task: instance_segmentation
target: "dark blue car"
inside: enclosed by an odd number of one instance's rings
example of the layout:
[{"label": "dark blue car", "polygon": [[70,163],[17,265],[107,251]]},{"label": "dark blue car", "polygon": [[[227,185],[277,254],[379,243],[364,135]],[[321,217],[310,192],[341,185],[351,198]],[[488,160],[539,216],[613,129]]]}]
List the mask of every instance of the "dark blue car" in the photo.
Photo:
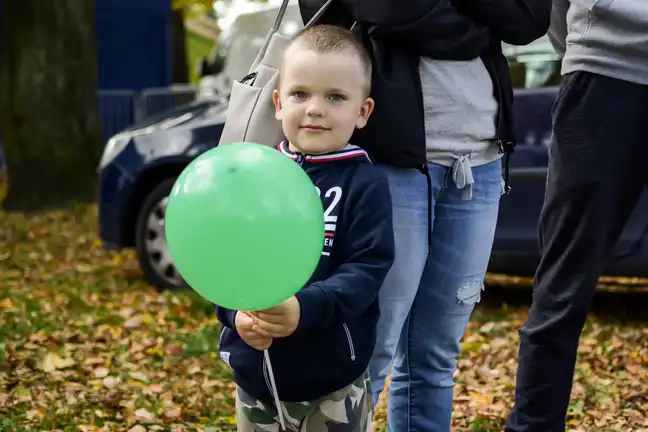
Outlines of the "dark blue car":
[{"label": "dark blue car", "polygon": [[[102,159],[99,177],[99,216],[100,236],[105,246],[111,248],[135,248],[144,274],[151,284],[161,289],[173,288],[183,285],[171,259],[164,235],[164,215],[167,198],[176,178],[186,165],[198,155],[217,144],[224,121],[227,104],[226,100],[208,99],[178,108],[124,131],[109,140]],[[502,199],[495,242],[489,268],[490,272],[532,276],[539,261],[539,250],[537,238],[537,223],[544,195],[551,128],[551,109],[556,96],[559,79],[559,62],[545,38],[524,48],[505,46],[510,62],[511,73],[516,89],[516,128],[518,145],[511,161],[511,194]],[[606,270],[607,275],[648,276],[648,194],[644,194],[622,235]]]}]

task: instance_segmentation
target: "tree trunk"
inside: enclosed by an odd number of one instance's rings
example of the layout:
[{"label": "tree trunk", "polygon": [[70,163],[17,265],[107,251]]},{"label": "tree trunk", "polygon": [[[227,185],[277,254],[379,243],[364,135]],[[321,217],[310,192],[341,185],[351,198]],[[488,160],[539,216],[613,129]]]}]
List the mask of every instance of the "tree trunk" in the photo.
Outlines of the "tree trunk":
[{"label": "tree trunk", "polygon": [[102,142],[97,106],[97,54],[94,25],[95,21],[93,0],[10,0],[4,2],[3,20],[0,24],[0,131],[4,144],[9,176],[9,192],[3,206],[9,210],[34,210],[64,205],[70,202],[94,199],[97,165]]},{"label": "tree trunk", "polygon": [[186,31],[184,21],[184,14],[182,9],[174,10],[172,16],[172,61],[172,69],[173,83],[180,83],[184,84],[189,82],[188,63],[188,59],[186,45]]}]

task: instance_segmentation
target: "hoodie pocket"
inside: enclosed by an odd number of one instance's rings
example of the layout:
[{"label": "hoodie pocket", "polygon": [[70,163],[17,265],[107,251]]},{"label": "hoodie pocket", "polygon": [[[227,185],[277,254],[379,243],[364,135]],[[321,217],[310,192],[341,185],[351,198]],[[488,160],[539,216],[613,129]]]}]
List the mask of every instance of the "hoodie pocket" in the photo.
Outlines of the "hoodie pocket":
[{"label": "hoodie pocket", "polygon": [[356,358],[355,350],[351,333],[346,323],[345,324],[344,322],[343,327],[347,341],[349,347],[350,355],[351,360],[355,362]]}]

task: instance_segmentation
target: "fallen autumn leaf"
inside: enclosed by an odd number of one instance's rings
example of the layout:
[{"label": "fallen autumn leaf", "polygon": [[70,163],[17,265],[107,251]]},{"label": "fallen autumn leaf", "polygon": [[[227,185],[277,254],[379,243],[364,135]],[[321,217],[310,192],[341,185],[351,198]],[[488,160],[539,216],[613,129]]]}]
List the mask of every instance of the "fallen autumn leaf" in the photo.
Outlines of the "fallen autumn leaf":
[{"label": "fallen autumn leaf", "polygon": [[73,359],[68,357],[64,358],[60,357],[57,353],[48,352],[43,359],[41,365],[41,369],[45,372],[49,372],[74,366],[75,363]]},{"label": "fallen autumn leaf", "polygon": [[[45,430],[100,432],[124,431],[217,432],[235,431],[234,392],[230,368],[218,358],[219,325],[209,304],[192,291],[159,292],[143,283],[134,253],[105,251],[96,237],[96,206],[76,206],[70,209],[30,215],[0,213],[0,413],[0,431]],[[571,432],[648,432],[648,328],[645,319],[630,319],[621,313],[593,314],[583,332],[568,419]],[[517,363],[518,330],[526,318],[529,301],[517,302],[509,291],[501,302],[492,300],[497,292],[489,286],[474,314],[464,339],[456,379],[452,432],[502,432],[505,417],[512,403]],[[486,283],[527,286],[519,291],[528,294],[529,278],[489,275]],[[386,392],[382,392],[376,414],[376,432],[385,431]],[[639,285],[642,281],[627,279],[619,283]],[[638,309],[642,310],[642,300],[637,300]],[[608,277],[606,284],[617,283]]]}]

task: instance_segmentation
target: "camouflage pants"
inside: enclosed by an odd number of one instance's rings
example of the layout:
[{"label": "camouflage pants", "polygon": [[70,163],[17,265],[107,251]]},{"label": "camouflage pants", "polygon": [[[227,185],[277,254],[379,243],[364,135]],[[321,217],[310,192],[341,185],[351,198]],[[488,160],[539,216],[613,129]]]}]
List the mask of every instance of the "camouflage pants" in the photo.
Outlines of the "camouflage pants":
[{"label": "camouflage pants", "polygon": [[365,373],[350,385],[314,401],[306,402],[282,402],[281,406],[287,431],[282,431],[280,426],[278,412],[274,404],[270,404],[254,399],[237,386],[236,405],[237,427],[239,432],[363,432],[372,431],[371,419],[372,413],[372,396],[369,375]]}]

